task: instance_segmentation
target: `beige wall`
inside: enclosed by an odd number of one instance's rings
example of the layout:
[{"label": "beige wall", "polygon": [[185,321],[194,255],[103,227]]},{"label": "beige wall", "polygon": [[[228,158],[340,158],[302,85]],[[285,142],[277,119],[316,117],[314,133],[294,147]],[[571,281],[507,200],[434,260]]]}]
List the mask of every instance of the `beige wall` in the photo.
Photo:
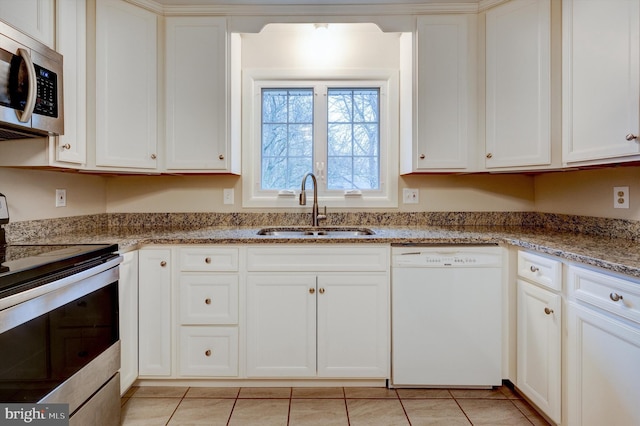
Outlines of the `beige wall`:
[{"label": "beige wall", "polygon": [[[0,192],[6,196],[9,208],[10,222],[54,218],[101,213],[106,212],[106,182],[104,177],[51,171],[11,169],[0,168]],[[67,206],[55,208],[55,189],[67,189]]]},{"label": "beige wall", "polygon": [[[241,177],[232,176],[128,176],[107,179],[107,212],[210,212],[263,211],[252,209],[243,209],[241,203]],[[402,195],[402,188],[419,188],[419,204],[400,204],[398,211],[531,211],[534,207],[534,197],[533,178],[525,175],[442,175],[408,176],[400,179],[399,191]],[[224,188],[235,188],[235,205],[226,205],[222,204]],[[291,205],[280,211],[306,211],[309,207],[298,207],[297,200],[293,198]]]},{"label": "beige wall", "polygon": [[[535,210],[541,212],[556,213],[625,219],[640,220],[640,167],[619,167],[612,168],[542,174],[535,177]],[[613,190],[614,186],[629,186],[630,194],[630,209],[613,209]]]}]

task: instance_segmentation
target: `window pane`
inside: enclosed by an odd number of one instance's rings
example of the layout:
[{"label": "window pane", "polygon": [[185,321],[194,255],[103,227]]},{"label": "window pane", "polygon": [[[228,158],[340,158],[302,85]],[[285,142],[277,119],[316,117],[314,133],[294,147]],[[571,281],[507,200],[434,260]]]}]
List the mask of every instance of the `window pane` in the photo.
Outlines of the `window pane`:
[{"label": "window pane", "polygon": [[261,167],[261,189],[279,189],[292,188],[298,186],[303,175],[312,169],[313,159],[313,89],[262,89],[262,119],[261,152],[262,156]]},{"label": "window pane", "polygon": [[379,189],[380,184],[379,145],[380,124],[379,119],[379,89],[328,89],[328,113],[329,121],[327,129],[328,136],[327,181],[327,187],[334,190],[347,189]]}]

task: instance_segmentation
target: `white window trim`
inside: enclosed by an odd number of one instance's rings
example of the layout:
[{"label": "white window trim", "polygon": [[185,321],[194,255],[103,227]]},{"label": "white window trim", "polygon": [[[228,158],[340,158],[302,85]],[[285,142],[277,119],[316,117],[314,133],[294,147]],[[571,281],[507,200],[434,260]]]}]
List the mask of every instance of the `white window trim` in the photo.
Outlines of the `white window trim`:
[{"label": "white window trim", "polygon": [[322,206],[338,208],[387,208],[398,207],[398,192],[399,108],[399,70],[332,70],[330,76],[319,74],[315,71],[301,70],[250,69],[242,72],[242,167],[243,207],[268,208],[298,208],[305,211],[309,206],[299,206],[298,201],[299,188],[294,188],[295,192],[293,196],[278,196],[277,191],[262,191],[260,186],[261,116],[261,89],[267,85],[271,88],[279,82],[288,82],[287,86],[296,81],[300,81],[300,87],[309,87],[308,81],[341,82],[346,81],[356,82],[364,87],[381,87],[380,106],[380,191],[362,191],[363,196],[347,196],[335,192],[317,197]]}]

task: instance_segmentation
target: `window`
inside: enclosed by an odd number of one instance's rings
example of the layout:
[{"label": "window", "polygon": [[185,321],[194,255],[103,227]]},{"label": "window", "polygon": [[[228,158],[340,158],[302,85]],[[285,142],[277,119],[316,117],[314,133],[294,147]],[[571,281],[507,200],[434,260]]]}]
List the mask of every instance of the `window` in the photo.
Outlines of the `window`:
[{"label": "window", "polygon": [[[250,183],[242,186],[251,190],[243,194],[243,204],[250,207],[296,206],[303,176],[312,171],[317,179],[319,197],[322,204],[335,207],[382,207],[397,206],[397,94],[390,95],[390,86],[397,85],[396,79],[390,75],[379,78],[313,80],[304,78],[275,79],[268,76],[261,78],[249,71],[244,83],[244,88],[243,107],[248,103],[252,106],[243,113],[243,119],[251,123],[250,129],[243,138],[243,147],[248,147],[243,157],[243,176]],[[309,180],[306,189],[314,188]]]}]

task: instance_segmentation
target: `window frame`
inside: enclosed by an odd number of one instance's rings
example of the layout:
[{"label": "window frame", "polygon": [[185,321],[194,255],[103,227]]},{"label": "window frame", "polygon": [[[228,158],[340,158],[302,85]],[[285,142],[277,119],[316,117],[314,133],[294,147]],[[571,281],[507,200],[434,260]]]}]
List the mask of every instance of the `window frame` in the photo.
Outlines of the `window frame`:
[{"label": "window frame", "polygon": [[[399,78],[397,70],[354,70],[332,71],[330,77],[302,70],[252,70],[243,70],[242,93],[243,207],[294,207],[307,208],[298,204],[299,187],[280,190],[261,190],[261,173],[262,89],[279,88],[314,88],[314,96],[326,95],[327,88],[375,88],[380,90],[379,108],[380,130],[379,140],[380,172],[380,188],[376,190],[362,190],[359,195],[342,190],[327,190],[324,181],[319,185],[318,200],[324,206],[341,208],[358,207],[397,207],[399,124]],[[319,135],[326,137],[327,131],[327,108],[314,108],[314,143],[320,140]],[[326,167],[327,144],[322,142],[320,150],[314,146],[314,154],[320,151],[323,159],[319,160],[314,157],[314,162],[324,161]],[[314,173],[319,180],[322,176],[314,165]],[[317,91],[319,85],[323,88]],[[311,186],[308,181],[307,188]]]}]

